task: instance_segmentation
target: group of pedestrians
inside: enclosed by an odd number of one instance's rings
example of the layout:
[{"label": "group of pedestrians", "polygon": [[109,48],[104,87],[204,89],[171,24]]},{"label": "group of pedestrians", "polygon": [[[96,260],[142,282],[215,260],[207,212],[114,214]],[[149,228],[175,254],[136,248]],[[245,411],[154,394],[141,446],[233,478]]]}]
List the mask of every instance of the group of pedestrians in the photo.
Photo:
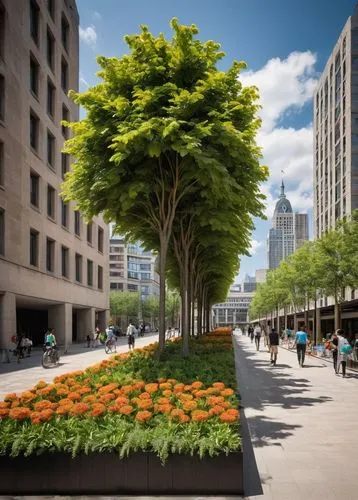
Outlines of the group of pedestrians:
[{"label": "group of pedestrians", "polygon": [[[276,366],[278,353],[279,339],[279,335],[268,320],[266,328],[257,323],[253,328],[250,324],[248,332],[252,344],[255,340],[256,350],[260,350],[261,337],[264,336],[264,343],[270,354],[270,362],[272,366]],[[332,351],[334,371],[338,375],[342,366],[342,376],[346,378],[346,372],[347,360],[352,351],[352,349],[344,332],[342,329],[337,329],[329,341],[331,351]],[[307,328],[303,321],[301,322],[295,336],[293,348],[296,348],[298,363],[300,367],[304,366],[306,351],[309,340],[307,332]]]}]

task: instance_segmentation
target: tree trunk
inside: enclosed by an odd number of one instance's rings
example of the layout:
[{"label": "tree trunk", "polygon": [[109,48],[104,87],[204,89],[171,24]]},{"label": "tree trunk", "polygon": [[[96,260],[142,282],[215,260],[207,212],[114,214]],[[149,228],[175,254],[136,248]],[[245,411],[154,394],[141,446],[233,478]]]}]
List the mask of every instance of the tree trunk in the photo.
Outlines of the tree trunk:
[{"label": "tree trunk", "polygon": [[160,259],[159,266],[160,282],[159,305],[159,355],[163,352],[165,344],[165,333],[166,329],[165,320],[165,296],[166,292],[165,287],[166,263],[168,243],[165,237],[161,235],[160,240],[160,253],[159,257]]},{"label": "tree trunk", "polygon": [[199,336],[202,332],[202,304],[201,302],[200,291],[198,296],[197,303],[197,332]]},{"label": "tree trunk", "polygon": [[334,318],[335,330],[340,329],[341,327],[341,313],[340,304],[337,297],[335,297],[334,314]]}]

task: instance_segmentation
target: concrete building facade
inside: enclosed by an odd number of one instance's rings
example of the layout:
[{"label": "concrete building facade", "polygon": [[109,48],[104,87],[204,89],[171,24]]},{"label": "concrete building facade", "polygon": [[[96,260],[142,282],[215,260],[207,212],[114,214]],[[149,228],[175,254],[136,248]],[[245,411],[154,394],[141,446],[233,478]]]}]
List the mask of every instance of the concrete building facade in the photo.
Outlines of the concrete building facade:
[{"label": "concrete building facade", "polygon": [[313,178],[314,192],[314,237],[318,238],[330,228],[334,228],[337,221],[358,207],[358,12],[357,7],[354,14],[349,17],[327,62],[318,84],[314,97],[314,174]]},{"label": "concrete building facade", "polygon": [[247,325],[248,321],[248,311],[250,303],[255,292],[246,292],[238,291],[238,286],[233,285],[230,289],[227,299],[222,303],[215,304],[212,309],[215,326],[239,326],[243,327]]},{"label": "concrete building facade", "polygon": [[139,243],[133,244],[126,244],[123,238],[111,238],[109,250],[109,286],[111,291],[125,291],[138,292],[142,300],[145,300],[151,296],[159,296],[159,276],[155,270],[156,258],[152,253],[144,250]]},{"label": "concrete building facade", "polygon": [[79,116],[78,107],[67,97],[68,89],[78,90],[79,66],[79,19],[75,0],[48,1],[42,0],[0,0],[0,318],[0,347],[9,347],[12,335],[22,332],[31,337],[35,344],[43,341],[44,330],[49,326],[55,328],[58,342],[66,345],[83,338],[98,325],[104,328],[108,314],[108,228],[100,217],[86,225],[79,212],[74,212],[74,204],[65,204],[59,196],[64,175],[70,169],[71,159],[61,152],[64,140],[69,136],[69,130],[61,126],[61,119],[76,121]]}]

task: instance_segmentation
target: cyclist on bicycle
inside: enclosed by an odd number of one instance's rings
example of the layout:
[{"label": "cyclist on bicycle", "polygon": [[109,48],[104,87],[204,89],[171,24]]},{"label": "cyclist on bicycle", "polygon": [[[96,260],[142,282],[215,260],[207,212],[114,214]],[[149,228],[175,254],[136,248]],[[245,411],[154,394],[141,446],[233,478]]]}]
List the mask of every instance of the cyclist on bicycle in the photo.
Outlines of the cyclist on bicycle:
[{"label": "cyclist on bicycle", "polygon": [[56,339],[54,334],[54,330],[53,328],[49,328],[49,329],[46,336],[45,345],[54,348],[56,348],[57,344]]},{"label": "cyclist on bicycle", "polygon": [[107,338],[105,344],[105,346],[111,345],[115,343],[116,339],[113,326],[109,326],[106,330]]}]

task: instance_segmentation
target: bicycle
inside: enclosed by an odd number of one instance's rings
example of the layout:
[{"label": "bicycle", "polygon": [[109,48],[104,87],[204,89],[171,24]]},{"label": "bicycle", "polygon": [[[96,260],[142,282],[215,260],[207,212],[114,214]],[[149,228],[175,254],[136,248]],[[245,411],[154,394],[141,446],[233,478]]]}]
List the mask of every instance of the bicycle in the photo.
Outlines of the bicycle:
[{"label": "bicycle", "polygon": [[42,366],[47,369],[58,365],[60,356],[58,351],[55,347],[49,346],[44,346],[44,350],[42,358]]},{"label": "bicycle", "polygon": [[117,352],[116,349],[117,345],[116,344],[116,339],[117,338],[113,337],[111,338],[105,342],[105,353],[108,354],[115,352]]}]

